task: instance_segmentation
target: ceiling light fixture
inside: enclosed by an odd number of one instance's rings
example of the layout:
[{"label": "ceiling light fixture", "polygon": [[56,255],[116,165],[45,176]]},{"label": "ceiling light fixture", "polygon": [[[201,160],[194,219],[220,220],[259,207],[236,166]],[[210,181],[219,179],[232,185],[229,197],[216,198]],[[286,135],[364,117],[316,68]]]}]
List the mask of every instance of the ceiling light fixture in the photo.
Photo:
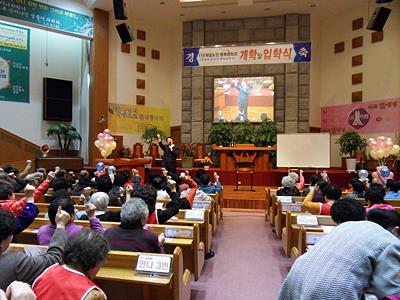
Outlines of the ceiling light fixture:
[{"label": "ceiling light fixture", "polygon": [[316,6],[316,4],[311,4],[310,7],[315,8]]},{"label": "ceiling light fixture", "polygon": [[268,11],[272,10],[270,9],[272,8],[268,8],[268,7],[263,10]]}]

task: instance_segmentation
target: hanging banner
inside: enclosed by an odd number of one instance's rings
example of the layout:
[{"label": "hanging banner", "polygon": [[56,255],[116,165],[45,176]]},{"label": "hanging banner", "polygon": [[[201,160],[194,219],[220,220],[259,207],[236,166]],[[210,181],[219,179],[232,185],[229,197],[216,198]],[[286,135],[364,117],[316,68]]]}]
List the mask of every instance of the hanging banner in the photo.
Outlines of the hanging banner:
[{"label": "hanging banner", "polygon": [[345,105],[331,106],[321,108],[321,132],[329,132],[333,135],[340,135],[346,131],[355,131],[359,133],[383,133],[396,132],[400,131],[400,98],[392,99]]},{"label": "hanging banner", "polygon": [[184,66],[193,67],[231,65],[256,64],[292,63],[311,62],[311,42],[306,43],[279,44],[273,45],[258,45],[227,47],[213,47],[191,48],[184,48],[183,51]]},{"label": "hanging banner", "polygon": [[166,133],[169,134],[170,130],[170,110],[165,108],[141,106],[122,104],[109,103],[108,112],[109,110],[109,128],[112,132],[125,133],[134,133],[132,134],[142,133],[149,126],[157,126]]},{"label": "hanging banner", "polygon": [[30,30],[16,26],[0,23],[0,101],[7,101],[29,103],[29,71],[30,53],[29,48]]},{"label": "hanging banner", "polygon": [[39,25],[45,27],[70,33],[85,38],[93,38],[93,18],[89,16],[43,3],[38,1],[30,0],[0,0],[0,15],[11,18]]}]

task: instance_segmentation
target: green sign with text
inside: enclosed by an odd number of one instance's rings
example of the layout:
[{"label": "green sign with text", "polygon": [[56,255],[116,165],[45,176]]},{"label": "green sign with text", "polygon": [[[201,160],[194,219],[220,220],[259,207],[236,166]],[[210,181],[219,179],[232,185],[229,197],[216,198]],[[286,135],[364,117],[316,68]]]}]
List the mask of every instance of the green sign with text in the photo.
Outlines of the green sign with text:
[{"label": "green sign with text", "polygon": [[0,101],[7,101],[29,103],[29,74],[30,54],[29,46],[30,40],[30,30],[28,29],[2,23],[0,23]]},{"label": "green sign with text", "polygon": [[38,1],[30,0],[0,0],[0,15],[11,18],[35,24],[49,28],[66,32],[86,38],[93,38],[93,18],[89,16],[43,3]]}]

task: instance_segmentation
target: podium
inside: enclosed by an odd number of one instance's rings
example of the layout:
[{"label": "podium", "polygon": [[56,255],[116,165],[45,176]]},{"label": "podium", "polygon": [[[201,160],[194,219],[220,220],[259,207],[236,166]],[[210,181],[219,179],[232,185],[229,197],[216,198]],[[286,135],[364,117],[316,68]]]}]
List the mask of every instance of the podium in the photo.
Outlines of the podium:
[{"label": "podium", "polygon": [[239,144],[234,147],[223,147],[213,146],[212,150],[220,152],[220,167],[221,171],[234,171],[237,169],[235,168],[236,162],[235,157],[250,157],[255,156],[254,161],[254,171],[266,171],[270,169],[270,163],[269,165],[270,157],[270,153],[277,150],[276,146],[270,147],[256,147],[250,144]]},{"label": "podium", "polygon": [[117,170],[127,170],[131,172],[133,168],[137,169],[139,173],[139,175],[143,178],[145,178],[145,165],[150,164],[151,164],[151,159],[129,159],[119,158],[117,159],[98,159],[96,160],[96,164],[99,162],[103,162],[105,165],[112,166],[116,167]]}]

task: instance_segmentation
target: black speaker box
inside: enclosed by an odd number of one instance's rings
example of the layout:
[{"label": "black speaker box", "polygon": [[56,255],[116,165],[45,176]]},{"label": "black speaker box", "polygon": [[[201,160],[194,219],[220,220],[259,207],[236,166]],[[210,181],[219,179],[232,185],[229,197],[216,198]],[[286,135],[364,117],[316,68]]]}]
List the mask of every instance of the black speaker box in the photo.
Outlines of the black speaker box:
[{"label": "black speaker box", "polygon": [[129,27],[126,23],[122,23],[122,24],[116,26],[118,33],[121,39],[123,44],[129,43],[133,41],[134,40],[133,35]]},{"label": "black speaker box", "polygon": [[124,0],[113,0],[114,12],[115,19],[120,20],[127,20],[126,8],[126,4]]},{"label": "black speaker box", "polygon": [[391,12],[391,9],[384,7],[378,7],[374,12],[368,24],[367,29],[369,30],[378,31],[382,31],[387,20]]}]

